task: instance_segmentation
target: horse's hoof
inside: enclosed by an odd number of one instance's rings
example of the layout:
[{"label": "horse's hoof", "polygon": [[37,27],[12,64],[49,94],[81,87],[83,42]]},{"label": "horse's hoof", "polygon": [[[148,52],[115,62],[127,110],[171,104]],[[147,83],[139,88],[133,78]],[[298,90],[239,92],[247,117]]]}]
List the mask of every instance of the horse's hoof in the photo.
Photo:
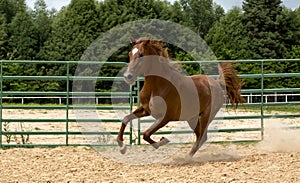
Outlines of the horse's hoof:
[{"label": "horse's hoof", "polygon": [[155,149],[157,149],[161,146],[165,145],[170,142],[167,138],[163,137],[162,137],[159,142],[158,142],[151,144]]},{"label": "horse's hoof", "polygon": [[186,154],[184,158],[185,161],[188,162],[192,162],[193,160],[193,155],[190,154]]},{"label": "horse's hoof", "polygon": [[158,147],[160,146],[158,142],[150,145],[156,149],[160,148]]},{"label": "horse's hoof", "polygon": [[125,154],[127,149],[125,144],[123,144],[121,148],[120,146],[120,150],[121,154]]},{"label": "horse's hoof", "polygon": [[171,141],[166,138],[164,137],[163,136],[160,140],[160,146],[165,145]]},{"label": "horse's hoof", "polygon": [[193,154],[189,153],[185,155],[185,159],[192,159],[193,158]]}]

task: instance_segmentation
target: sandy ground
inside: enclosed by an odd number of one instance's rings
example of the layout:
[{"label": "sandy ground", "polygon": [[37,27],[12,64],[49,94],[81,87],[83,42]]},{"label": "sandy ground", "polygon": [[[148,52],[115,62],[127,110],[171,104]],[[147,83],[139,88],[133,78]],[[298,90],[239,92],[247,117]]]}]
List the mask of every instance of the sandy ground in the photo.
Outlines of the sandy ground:
[{"label": "sandy ground", "polygon": [[[88,147],[84,146],[76,147],[38,148],[22,148],[0,149],[0,165],[1,183],[12,182],[129,182],[296,182],[300,182],[300,130],[288,130],[284,127],[299,125],[299,118],[293,119],[286,119],[266,121],[265,139],[259,143],[253,144],[238,144],[220,145],[208,143],[197,152],[193,158],[185,157],[191,148],[191,144],[183,145],[168,145],[156,150],[149,146],[136,146],[128,147],[127,152],[124,156],[120,154],[117,147]],[[64,114],[57,111],[45,111],[41,110],[29,111],[10,111],[8,110],[4,112],[4,118],[26,119],[31,118],[41,119],[48,118],[63,118]],[[39,124],[33,123],[26,126],[27,129],[36,130],[50,130],[57,131],[65,128],[64,124],[48,123]],[[258,120],[250,121],[241,120],[235,123],[226,121],[227,127],[232,127],[247,126],[254,127],[260,124]],[[38,136],[29,138],[34,143],[38,143],[41,141],[60,141],[64,138]],[[78,141],[85,140],[82,136],[73,138]],[[101,115],[111,115],[110,112],[101,112]],[[79,126],[75,124],[70,129],[75,130]],[[250,136],[260,138],[258,133]],[[17,126],[10,126],[11,129],[20,128]],[[240,135],[234,138],[238,138],[242,135]],[[224,137],[228,139],[233,137]]]},{"label": "sandy ground", "polygon": [[[2,115],[4,119],[47,119],[55,120],[57,119],[62,120],[66,119],[66,112],[63,110],[16,110],[11,109],[7,110],[4,110]],[[41,132],[66,132],[66,122],[36,122],[30,123],[28,122],[21,125],[20,127],[20,123],[9,123],[7,127],[7,131],[18,131]],[[118,132],[121,123],[117,122],[112,123],[108,122],[95,123],[86,121],[81,123],[73,122],[68,124],[68,130],[71,132]],[[96,111],[74,110],[69,110],[69,119],[102,119],[106,120],[115,119],[122,119],[129,111]],[[213,130],[224,129],[247,128],[261,128],[261,123],[259,119],[245,119],[243,120],[214,120],[212,124],[210,124],[209,129]],[[209,141],[220,141],[243,140],[261,140],[261,135],[260,131],[255,131],[253,132],[219,133],[214,133],[209,135]],[[69,135],[69,144],[100,143],[109,143],[114,140],[116,136],[102,136],[94,137],[96,136]],[[50,143],[55,144],[64,144],[66,141],[66,135],[51,135],[30,135],[29,139],[27,143],[38,144]],[[174,130],[184,131],[191,130],[186,122],[171,122],[161,129],[161,131],[176,131]],[[172,139],[172,142],[177,143],[190,143],[195,141],[194,136],[189,134],[187,135],[179,135],[171,134],[168,138]],[[265,123],[279,122],[285,126],[300,126],[300,121],[298,117],[294,119],[265,119]],[[248,115],[246,116],[259,115],[259,112],[244,111],[230,112],[218,112],[218,117]],[[133,128],[134,138],[137,138],[138,132],[138,125],[137,120],[133,120]],[[20,135],[11,136],[10,143],[22,143]],[[141,123],[141,132],[145,131],[153,123]],[[126,142],[129,143],[128,135],[124,137]],[[2,143],[6,143],[7,140],[5,136]],[[162,137],[158,135],[153,138],[159,139]],[[129,133],[129,127],[125,130]],[[140,143],[144,143],[143,139]]]},{"label": "sandy ground", "polygon": [[132,165],[119,163],[107,158],[88,147],[62,147],[50,149],[46,148],[23,149],[21,148],[16,149],[0,150],[1,162],[0,166],[1,178],[1,182],[106,182],[215,182],[281,182],[294,182],[296,183],[300,181],[300,152],[273,152],[260,149],[253,145],[231,146],[212,145],[204,150],[200,150],[192,159],[181,157],[176,157],[165,162],[143,165]]}]

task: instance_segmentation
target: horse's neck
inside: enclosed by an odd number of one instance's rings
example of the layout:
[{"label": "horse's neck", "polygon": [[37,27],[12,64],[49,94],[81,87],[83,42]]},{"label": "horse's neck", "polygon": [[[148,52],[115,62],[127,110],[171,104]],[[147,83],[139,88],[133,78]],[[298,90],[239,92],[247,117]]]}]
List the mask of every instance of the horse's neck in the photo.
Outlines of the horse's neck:
[{"label": "horse's neck", "polygon": [[[154,85],[161,84],[167,80],[168,81],[174,84],[174,82],[180,82],[186,76],[184,76],[174,68],[167,62],[161,61],[156,61],[154,62],[150,62],[150,64],[148,65],[146,70],[144,74],[145,78],[145,82],[147,82]],[[162,79],[158,79],[158,77],[163,78],[163,81]]]}]

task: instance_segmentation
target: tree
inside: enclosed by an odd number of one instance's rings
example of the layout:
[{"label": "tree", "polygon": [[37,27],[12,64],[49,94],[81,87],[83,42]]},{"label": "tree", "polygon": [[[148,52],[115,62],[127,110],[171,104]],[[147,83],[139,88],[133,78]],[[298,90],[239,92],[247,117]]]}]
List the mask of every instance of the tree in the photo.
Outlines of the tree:
[{"label": "tree", "polygon": [[4,14],[5,18],[7,23],[10,23],[15,15],[17,11],[17,5],[18,0],[1,0],[0,3],[0,14]]},{"label": "tree", "polygon": [[[171,6],[167,1],[147,0],[140,1],[138,0],[107,0],[99,3],[99,7],[101,14],[100,19],[101,31],[105,32],[112,29],[114,27],[128,22],[140,20],[145,19],[154,19],[169,20],[171,16]],[[131,45],[127,46],[119,50],[108,59],[111,61],[123,61],[128,59],[128,51]],[[144,25],[149,31],[154,30],[150,27],[146,27],[149,25]],[[126,39],[129,41],[129,35]],[[146,36],[148,35],[143,35]],[[137,30],[138,33],[138,29]]]},{"label": "tree", "polygon": [[3,15],[5,14],[0,14],[0,59],[7,59],[7,52],[8,40],[7,42],[8,38],[8,29],[5,16]]},{"label": "tree", "polygon": [[[185,25],[186,25],[196,32],[203,38],[204,38],[207,33],[214,23],[216,21],[222,16],[222,9],[221,7],[214,4],[212,0],[180,0],[180,3],[182,7],[184,14],[184,19]],[[224,14],[224,9],[223,12]]]},{"label": "tree", "polygon": [[[220,19],[220,17],[224,16],[224,9],[220,6],[216,4],[211,0],[180,0],[179,2],[175,2],[172,9],[172,16],[171,18],[175,20],[182,25],[187,27],[199,35],[203,40],[211,28],[214,24],[216,22]],[[187,53],[184,51],[171,45],[170,48],[170,55],[176,60],[192,60],[211,59],[212,55],[208,56],[201,52],[204,50],[193,50],[193,54],[200,53],[201,57],[207,57],[205,58],[192,58],[191,53]],[[191,64],[187,65],[184,65],[184,69],[190,74],[194,74],[199,73],[200,69],[199,64]],[[195,43],[190,42],[186,42],[183,36],[182,38],[173,38],[178,40],[178,44],[187,46],[191,48],[195,48],[200,45],[191,45]]]},{"label": "tree", "polygon": [[[72,0],[70,4],[65,8],[61,9],[53,21],[51,29],[51,35],[44,44],[39,54],[41,59],[45,60],[68,61],[79,61],[81,58],[84,52],[88,47],[100,33],[98,18],[99,14],[94,0]],[[47,66],[47,75],[66,75],[67,73],[66,64],[52,64]],[[66,87],[66,82],[61,81],[57,82],[59,87],[55,89],[62,89]],[[70,74],[74,75],[77,65],[73,64],[70,69]]]},{"label": "tree", "polygon": [[24,0],[19,0],[17,6],[18,4],[18,10],[12,21],[9,25],[11,37],[10,36],[9,44],[11,48],[9,55],[9,59],[30,60],[34,60],[36,56],[37,44],[36,30],[31,15],[26,10],[26,6]]},{"label": "tree", "polygon": [[215,22],[221,20],[219,19],[225,15],[225,12],[222,6],[221,6],[216,3],[215,2],[213,6],[214,10]]},{"label": "tree", "polygon": [[246,28],[248,36],[251,41],[249,48],[252,59],[262,59],[283,58],[286,49],[282,41],[281,30],[283,28],[282,21],[280,21],[280,16],[282,16],[282,11],[281,0],[246,0],[243,2],[244,18],[243,23]]},{"label": "tree", "polygon": [[218,59],[234,60],[239,59],[244,59],[249,58],[247,48],[248,40],[245,27],[243,25],[242,21],[243,17],[243,13],[241,9],[236,7],[229,11],[226,15],[220,18],[220,21],[216,22],[212,28],[209,31],[205,39],[215,54]]},{"label": "tree", "polygon": [[68,7],[64,9],[59,12],[52,25],[51,37],[46,41],[45,45],[42,50],[41,55],[46,55],[48,60],[79,60],[85,50],[99,34],[99,28],[97,19],[98,15],[98,12],[95,5],[94,0],[72,0]]},{"label": "tree", "polygon": [[172,6],[171,12],[170,19],[171,20],[174,22],[181,24],[183,24],[184,17],[181,5],[178,1],[175,1],[173,5]]},{"label": "tree", "polygon": [[[289,37],[286,37],[286,45],[288,45],[288,49],[285,55],[285,58],[290,59],[299,59],[300,57],[300,7],[293,11],[286,9],[285,10],[286,15],[288,18],[289,22]],[[300,71],[300,62],[298,61],[291,61],[289,62],[281,65],[287,73],[299,73]],[[300,87],[299,78],[295,77],[290,77],[292,78],[284,78],[282,83],[287,87],[293,88],[298,88]]]},{"label": "tree", "polygon": [[[210,30],[208,34],[205,39],[215,54],[218,59],[225,60],[230,60],[247,59],[250,57],[248,49],[248,44],[251,44],[251,40],[250,42],[247,35],[246,29],[243,24],[243,13],[241,9],[237,7],[232,8],[224,17],[221,17],[219,22],[215,23],[213,27]],[[248,63],[236,63],[235,65],[237,69],[241,74],[252,73],[260,73],[260,68],[258,64]],[[255,88],[259,86],[259,84],[256,79],[251,78],[249,79],[245,79],[245,83],[244,88]]]},{"label": "tree", "polygon": [[38,54],[37,58],[38,60],[46,57],[45,55],[41,55],[40,51],[44,45],[51,35],[51,30],[52,18],[50,13],[48,9],[47,11],[47,6],[44,0],[37,0],[35,3],[33,14],[34,24],[37,34],[37,44],[38,50],[36,50]]},{"label": "tree", "polygon": [[[245,0],[243,6],[244,12],[244,24],[246,27],[249,38],[251,41],[249,48],[252,59],[272,59],[292,57],[295,55],[288,50],[296,49],[295,44],[297,44],[299,38],[297,34],[299,28],[296,22],[297,22],[293,17],[294,15],[287,9],[282,6],[282,0],[276,0],[270,1],[268,0]],[[272,62],[264,64],[264,73],[287,73],[294,72],[296,67],[297,63],[293,62],[276,62],[276,65]],[[264,82],[265,88],[271,88],[292,87],[298,85],[294,78],[265,78]],[[252,71],[258,70],[259,64],[253,65]]]},{"label": "tree", "polygon": [[171,6],[167,1],[147,0],[107,0],[100,3],[99,6],[100,12],[102,13],[100,19],[101,27],[104,32],[116,26],[130,21],[134,21],[142,19],[156,19],[169,20],[171,15]]},{"label": "tree", "polygon": [[11,22],[17,11],[17,0],[1,0],[0,3],[0,59],[9,59],[9,53],[8,53],[11,49],[9,43],[8,45],[9,41],[11,35],[9,27],[9,25]]},{"label": "tree", "polygon": [[285,55],[285,58],[300,58],[299,50],[300,46],[300,7],[293,11],[286,8],[284,10],[285,24],[288,24],[285,27],[287,33],[286,34],[284,37],[284,41],[287,48],[287,51]]}]

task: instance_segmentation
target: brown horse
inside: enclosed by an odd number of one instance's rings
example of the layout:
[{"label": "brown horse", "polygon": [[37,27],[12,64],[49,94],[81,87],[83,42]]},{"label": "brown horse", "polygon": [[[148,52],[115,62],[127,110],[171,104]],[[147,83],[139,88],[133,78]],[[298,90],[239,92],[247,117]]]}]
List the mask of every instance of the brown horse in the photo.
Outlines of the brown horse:
[{"label": "brown horse", "polygon": [[187,121],[189,125],[193,130],[196,136],[196,141],[188,155],[193,156],[200,147],[207,139],[207,128],[208,126],[224,103],[224,90],[227,90],[227,95],[233,107],[236,108],[238,104],[245,101],[240,94],[242,83],[238,77],[231,63],[219,63],[219,79],[214,79],[206,75],[201,75],[185,76],[175,69],[175,63],[170,61],[167,50],[163,48],[163,42],[155,40],[146,39],[132,40],[133,49],[129,52],[130,62],[124,76],[125,81],[131,85],[139,76],[143,74],[145,78],[143,87],[140,93],[140,97],[141,105],[131,114],[124,117],[117,139],[122,154],[126,153],[126,146],[123,142],[123,136],[125,128],[129,121],[149,115],[153,116],[157,120],[144,132],[143,139],[149,143],[156,149],[170,141],[163,137],[160,141],[156,142],[151,139],[151,135],[171,121]]}]

